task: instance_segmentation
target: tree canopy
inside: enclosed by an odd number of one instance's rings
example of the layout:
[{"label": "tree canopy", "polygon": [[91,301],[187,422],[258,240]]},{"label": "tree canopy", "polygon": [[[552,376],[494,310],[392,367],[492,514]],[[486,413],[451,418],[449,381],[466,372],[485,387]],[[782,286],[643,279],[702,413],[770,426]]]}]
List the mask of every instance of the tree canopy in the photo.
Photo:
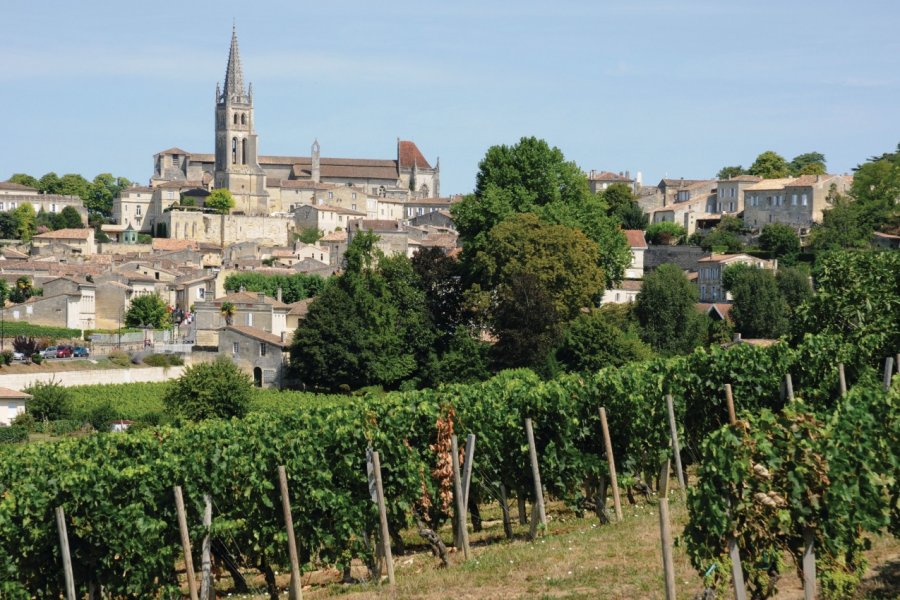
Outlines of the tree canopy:
[{"label": "tree canopy", "polygon": [[760,247],[764,250],[769,252],[771,257],[779,260],[782,264],[787,265],[794,264],[800,252],[801,246],[800,239],[793,227],[780,223],[771,223],[764,226],[760,235],[759,241]]},{"label": "tree canopy", "polygon": [[774,273],[770,270],[751,266],[741,265],[735,276],[728,278],[727,288],[733,298],[731,315],[737,331],[748,338],[777,338],[786,333],[788,326],[788,307],[777,285]]},{"label": "tree canopy", "polygon": [[204,207],[214,210],[220,214],[228,214],[235,206],[235,201],[230,191],[224,188],[218,188],[212,190],[209,196],[207,196],[204,202]]},{"label": "tree canopy", "polygon": [[749,174],[769,179],[772,178],[783,178],[790,176],[790,168],[786,160],[780,155],[773,151],[769,150],[760,154],[748,170]]},{"label": "tree canopy", "polygon": [[705,334],[704,316],[697,311],[698,291],[678,266],[671,264],[663,264],[645,276],[641,290],[637,297],[634,310],[640,324],[644,341],[660,353],[673,354],[688,352],[701,343]]},{"label": "tree canopy", "polygon": [[244,417],[249,410],[252,390],[252,382],[250,376],[243,372],[228,358],[220,356],[212,363],[201,363],[187,367],[181,376],[170,384],[163,398],[163,402],[169,414],[193,421],[214,418]]},{"label": "tree canopy", "polygon": [[614,183],[604,190],[601,194],[608,207],[608,214],[617,220],[623,229],[644,230],[648,223],[648,217],[637,202],[631,187],[622,183]]},{"label": "tree canopy", "polygon": [[565,329],[561,343],[556,352],[556,361],[568,371],[587,372],[595,372],[607,366],[621,366],[630,362],[648,359],[653,353],[650,347],[641,341],[637,327],[619,314],[623,308],[627,311],[629,306],[607,305],[580,315],[570,322]]},{"label": "tree canopy", "polygon": [[170,323],[170,316],[167,305],[158,294],[148,294],[134,298],[126,312],[125,317],[125,322],[128,327],[148,327],[157,329],[167,327]]}]

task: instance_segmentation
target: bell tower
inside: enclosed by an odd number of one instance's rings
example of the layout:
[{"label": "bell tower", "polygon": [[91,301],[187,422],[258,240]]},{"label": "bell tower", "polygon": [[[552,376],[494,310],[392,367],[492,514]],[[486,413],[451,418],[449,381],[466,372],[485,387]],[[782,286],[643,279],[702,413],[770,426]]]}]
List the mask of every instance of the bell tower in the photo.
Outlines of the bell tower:
[{"label": "bell tower", "polygon": [[236,32],[233,28],[224,86],[216,88],[215,164],[214,183],[215,188],[227,188],[235,198],[236,203],[235,210],[254,215],[269,213],[266,176],[258,161],[258,139],[253,124],[254,116],[252,94],[252,85],[245,89]]}]

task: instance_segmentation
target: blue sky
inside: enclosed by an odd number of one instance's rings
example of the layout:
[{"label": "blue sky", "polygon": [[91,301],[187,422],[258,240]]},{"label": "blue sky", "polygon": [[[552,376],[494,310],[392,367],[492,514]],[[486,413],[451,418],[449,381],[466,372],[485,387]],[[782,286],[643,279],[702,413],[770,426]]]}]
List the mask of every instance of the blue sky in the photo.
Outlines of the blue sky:
[{"label": "blue sky", "polygon": [[478,163],[488,147],[534,134],[557,146],[584,169],[642,172],[646,184],[664,177],[709,178],[724,164],[750,164],[758,153],[771,148],[789,158],[808,150],[825,153],[830,172],[845,172],[871,155],[894,149],[900,140],[900,3],[863,1],[732,2],[723,0],[598,2],[343,1],[313,2],[119,2],[4,0],[1,9],[4,34],[0,38],[1,179],[15,172],[95,175],[106,171],[145,183],[151,175],[153,153],[175,145],[193,152],[213,152],[214,86],[223,79],[233,19],[237,22],[245,79],[252,81],[261,154],[307,155],[314,137],[319,139],[325,156],[392,158],[397,137],[415,140],[429,161],[441,156],[442,194],[471,192]]}]

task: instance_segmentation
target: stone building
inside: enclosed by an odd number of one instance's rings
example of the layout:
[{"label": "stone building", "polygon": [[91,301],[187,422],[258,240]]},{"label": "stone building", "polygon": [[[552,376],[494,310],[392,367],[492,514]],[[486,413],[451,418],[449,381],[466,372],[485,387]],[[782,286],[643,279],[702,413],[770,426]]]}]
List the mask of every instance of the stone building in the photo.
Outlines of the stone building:
[{"label": "stone building", "polygon": [[42,210],[49,213],[60,213],[65,207],[69,206],[75,209],[81,217],[84,225],[88,224],[88,214],[81,198],[77,196],[50,194],[42,194],[36,189],[20,184],[3,180],[0,184],[0,211],[8,211],[13,210],[26,203],[31,204],[37,214]]},{"label": "stone building", "polygon": [[54,254],[60,253],[90,256],[96,253],[95,232],[90,228],[83,228],[79,229],[61,229],[36,235],[32,239],[32,254],[41,254],[43,250],[48,249]]},{"label": "stone building", "polygon": [[223,327],[218,336],[218,353],[222,356],[229,356],[239,368],[252,376],[256,387],[283,387],[284,377],[289,357],[289,344],[284,335],[276,335],[255,327],[236,325]]},{"label": "stone building", "polygon": [[723,274],[726,268],[735,264],[744,264],[764,269],[777,270],[777,260],[764,260],[742,253],[733,255],[714,254],[698,261],[699,267],[697,281],[699,288],[699,299],[701,303],[711,303],[731,301],[731,296],[725,289],[723,283]]},{"label": "stone building", "polygon": [[34,296],[20,304],[15,304],[2,309],[4,319],[8,321],[24,321],[32,324],[83,330],[96,328],[95,284],[71,278],[61,277],[43,283],[43,296]]},{"label": "stone building", "polygon": [[154,188],[167,183],[179,183],[207,189],[213,187],[229,189],[236,199],[236,211],[249,215],[268,215],[287,211],[289,206],[297,203],[298,190],[302,184],[314,188],[320,183],[354,188],[362,194],[383,198],[394,197],[438,197],[440,192],[440,168],[439,159],[433,167],[413,141],[397,140],[395,157],[384,159],[335,158],[322,156],[318,140],[312,144],[310,156],[268,156],[259,154],[259,138],[256,132],[252,84],[245,86],[236,32],[233,30],[224,84],[216,89],[215,120],[215,154],[192,153],[176,147],[155,154],[151,184]]},{"label": "stone building", "polygon": [[770,223],[780,223],[794,227],[804,233],[815,223],[821,223],[823,211],[828,208],[827,198],[831,192],[846,193],[852,184],[852,176],[824,175],[804,175],[798,178],[766,179],[744,189],[744,222],[747,227],[759,229]]}]

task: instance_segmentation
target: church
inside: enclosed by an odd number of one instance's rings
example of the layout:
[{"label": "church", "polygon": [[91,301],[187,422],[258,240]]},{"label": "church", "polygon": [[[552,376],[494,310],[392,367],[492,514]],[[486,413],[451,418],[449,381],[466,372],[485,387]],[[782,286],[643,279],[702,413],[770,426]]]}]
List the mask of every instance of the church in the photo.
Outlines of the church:
[{"label": "church", "polygon": [[[432,166],[412,141],[397,139],[396,157],[385,159],[323,158],[318,140],[313,142],[309,156],[259,156],[259,142],[255,127],[252,84],[245,86],[236,31],[233,30],[224,83],[215,87],[215,154],[193,153],[174,147],[154,155],[154,171],[150,181],[151,187],[183,192],[192,189],[228,188],[236,200],[234,213],[255,216],[266,216],[286,213],[303,204],[313,204],[324,190],[340,190],[342,195],[350,187],[354,200],[357,192],[371,205],[382,199],[392,202],[412,202],[440,196],[440,159]],[[169,193],[170,204],[175,201],[175,193]],[[335,192],[328,192],[331,199]]]}]

